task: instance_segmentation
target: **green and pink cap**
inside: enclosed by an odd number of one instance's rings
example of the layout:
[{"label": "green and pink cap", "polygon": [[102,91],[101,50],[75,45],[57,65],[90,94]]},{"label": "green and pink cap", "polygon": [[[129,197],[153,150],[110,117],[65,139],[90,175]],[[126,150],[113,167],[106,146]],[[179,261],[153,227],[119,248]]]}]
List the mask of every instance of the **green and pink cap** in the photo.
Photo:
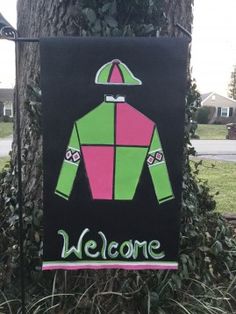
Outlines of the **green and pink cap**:
[{"label": "green and pink cap", "polygon": [[107,63],[100,68],[97,73],[95,78],[95,82],[96,84],[107,85],[142,85],[142,81],[135,77],[128,67],[118,59],[115,59],[110,62]]}]

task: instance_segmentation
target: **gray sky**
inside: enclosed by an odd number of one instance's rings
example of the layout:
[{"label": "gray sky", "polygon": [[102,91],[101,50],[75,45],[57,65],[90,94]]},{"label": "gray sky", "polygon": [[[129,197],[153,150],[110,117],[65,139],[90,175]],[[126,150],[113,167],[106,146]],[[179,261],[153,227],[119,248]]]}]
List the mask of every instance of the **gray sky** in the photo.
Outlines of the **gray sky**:
[{"label": "gray sky", "polygon": [[227,89],[230,78],[230,74],[233,66],[236,62],[236,20],[235,16],[236,10],[236,0],[195,0],[193,31],[192,56],[193,77],[196,78],[198,87],[201,93],[213,91],[227,95]]},{"label": "gray sky", "polygon": [[[14,58],[14,43],[10,42],[6,40],[0,40],[0,88],[7,87],[14,87],[15,67],[14,68],[15,63]],[[16,27],[16,0],[0,0],[0,11],[3,15],[9,22],[12,26]]]},{"label": "gray sky", "polygon": [[[227,87],[230,79],[230,75],[233,65],[236,64],[236,20],[235,16],[236,8],[236,0],[195,0],[193,37],[192,48],[192,60],[193,76],[197,81],[199,92],[206,92],[215,91],[222,94],[227,94]],[[0,39],[0,87],[14,87],[14,44]],[[14,26],[16,25],[16,0],[0,0],[0,11],[10,23]]]}]

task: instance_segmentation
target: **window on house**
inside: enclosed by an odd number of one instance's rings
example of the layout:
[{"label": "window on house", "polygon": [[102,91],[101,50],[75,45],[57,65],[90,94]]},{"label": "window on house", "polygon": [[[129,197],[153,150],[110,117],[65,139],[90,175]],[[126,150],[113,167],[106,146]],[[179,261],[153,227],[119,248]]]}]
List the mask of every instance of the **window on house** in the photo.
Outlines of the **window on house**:
[{"label": "window on house", "polygon": [[11,117],[12,116],[12,112],[11,109],[5,109],[5,116]]},{"label": "window on house", "polygon": [[229,108],[227,107],[223,108],[221,108],[221,117],[229,117]]},{"label": "window on house", "polygon": [[217,110],[217,116],[220,117],[229,117],[233,116],[234,110],[234,108],[232,107],[218,107]]}]

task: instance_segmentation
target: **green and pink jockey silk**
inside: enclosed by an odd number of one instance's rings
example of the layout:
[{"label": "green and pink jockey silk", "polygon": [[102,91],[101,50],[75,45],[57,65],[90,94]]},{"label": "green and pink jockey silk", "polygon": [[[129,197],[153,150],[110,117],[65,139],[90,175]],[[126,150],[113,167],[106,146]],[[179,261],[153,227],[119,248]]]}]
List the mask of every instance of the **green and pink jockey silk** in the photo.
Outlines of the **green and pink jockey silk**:
[{"label": "green and pink jockey silk", "polygon": [[166,164],[157,128],[154,122],[126,102],[105,101],[81,118],[77,120],[74,124],[57,183],[55,193],[66,200],[70,197],[81,159],[83,158],[93,200],[132,200],[139,182],[144,165],[146,165],[149,169],[154,189],[158,202],[162,203],[174,198]]}]

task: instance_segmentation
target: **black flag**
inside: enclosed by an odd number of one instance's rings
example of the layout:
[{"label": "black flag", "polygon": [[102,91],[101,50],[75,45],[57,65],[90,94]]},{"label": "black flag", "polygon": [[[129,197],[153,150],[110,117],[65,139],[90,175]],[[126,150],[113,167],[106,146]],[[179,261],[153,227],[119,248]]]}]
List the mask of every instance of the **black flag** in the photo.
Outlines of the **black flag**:
[{"label": "black flag", "polygon": [[44,187],[44,256],[43,269],[86,269],[113,268],[136,269],[177,269],[182,177],[182,166],[186,77],[188,42],[182,39],[132,38],[57,38],[41,40],[41,75],[43,99],[43,139]]}]

